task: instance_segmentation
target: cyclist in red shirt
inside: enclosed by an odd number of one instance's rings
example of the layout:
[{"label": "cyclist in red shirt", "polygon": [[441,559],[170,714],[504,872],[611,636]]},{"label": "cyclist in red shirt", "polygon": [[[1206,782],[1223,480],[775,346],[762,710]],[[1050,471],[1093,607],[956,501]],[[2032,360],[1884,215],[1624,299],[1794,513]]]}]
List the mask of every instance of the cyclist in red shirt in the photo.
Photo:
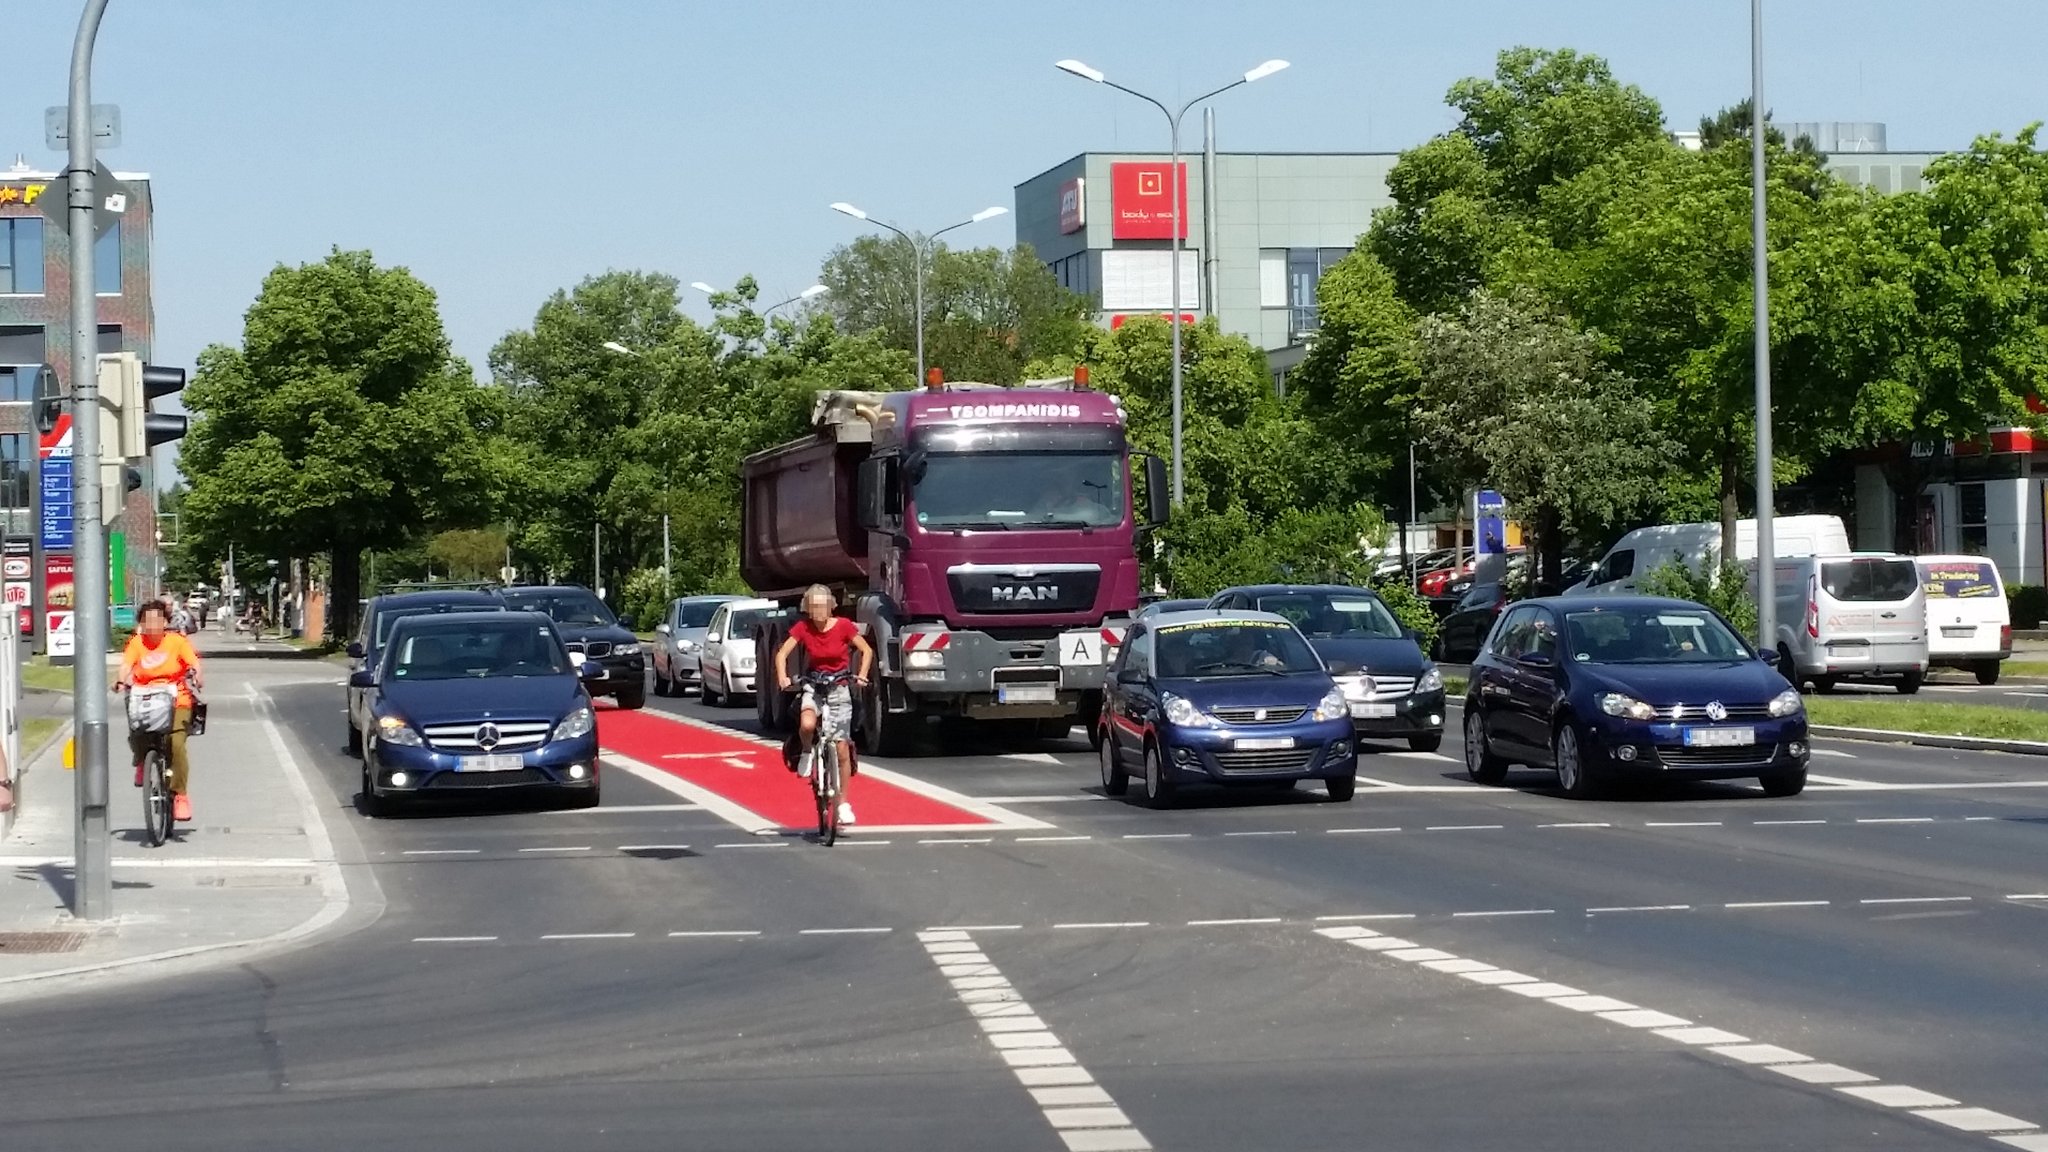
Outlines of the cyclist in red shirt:
[{"label": "cyclist in red shirt", "polygon": [[[852,620],[835,615],[836,599],[830,590],[819,584],[807,589],[803,601],[805,615],[774,654],[778,688],[787,693],[793,684],[788,669],[789,656],[800,646],[805,650],[807,670],[820,674],[848,671],[853,651],[860,653],[860,665],[853,682],[863,688],[867,685],[874,652]],[[804,775],[809,771],[807,755],[823,721],[826,738],[837,740],[840,765],[853,765],[851,742],[852,695],[845,683],[834,684],[821,703],[810,685],[804,685],[800,706],[799,736],[801,748],[798,760]],[[843,782],[838,815],[841,824],[850,825],[856,822],[851,804],[845,799],[850,782],[851,772]]]}]

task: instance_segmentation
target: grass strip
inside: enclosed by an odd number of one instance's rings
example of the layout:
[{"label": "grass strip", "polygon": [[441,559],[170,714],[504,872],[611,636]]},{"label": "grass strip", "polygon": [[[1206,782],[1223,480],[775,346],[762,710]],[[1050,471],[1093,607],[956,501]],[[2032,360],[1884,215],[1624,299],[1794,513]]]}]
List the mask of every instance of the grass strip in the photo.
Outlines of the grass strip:
[{"label": "grass strip", "polygon": [[1992,706],[1916,700],[1860,700],[1816,697],[1806,700],[1810,724],[1876,729],[1973,738],[2048,742],[2048,712]]}]

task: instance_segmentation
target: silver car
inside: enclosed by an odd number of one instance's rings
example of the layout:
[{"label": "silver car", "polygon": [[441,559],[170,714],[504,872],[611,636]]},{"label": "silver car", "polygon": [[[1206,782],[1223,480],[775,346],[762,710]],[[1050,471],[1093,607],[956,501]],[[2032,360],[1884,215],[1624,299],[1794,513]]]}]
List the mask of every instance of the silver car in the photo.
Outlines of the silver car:
[{"label": "silver car", "polygon": [[722,604],[744,598],[730,595],[705,595],[679,598],[672,601],[665,617],[656,627],[657,639],[653,647],[654,692],[663,697],[678,695],[701,684],[700,655],[706,629],[714,612]]}]

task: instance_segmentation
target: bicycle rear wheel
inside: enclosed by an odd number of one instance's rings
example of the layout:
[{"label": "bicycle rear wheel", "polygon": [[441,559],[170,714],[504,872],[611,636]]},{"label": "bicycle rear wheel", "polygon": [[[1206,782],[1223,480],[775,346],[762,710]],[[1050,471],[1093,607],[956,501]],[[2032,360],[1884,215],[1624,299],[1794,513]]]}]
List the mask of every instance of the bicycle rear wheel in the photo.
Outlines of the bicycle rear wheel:
[{"label": "bicycle rear wheel", "polygon": [[159,847],[170,838],[174,820],[173,799],[168,786],[166,760],[162,750],[154,747],[146,752],[144,758],[144,773],[145,839],[150,847]]},{"label": "bicycle rear wheel", "polygon": [[827,741],[824,747],[819,768],[821,817],[821,838],[825,846],[832,846],[836,841],[839,829],[839,799],[840,795],[839,762],[836,741]]}]

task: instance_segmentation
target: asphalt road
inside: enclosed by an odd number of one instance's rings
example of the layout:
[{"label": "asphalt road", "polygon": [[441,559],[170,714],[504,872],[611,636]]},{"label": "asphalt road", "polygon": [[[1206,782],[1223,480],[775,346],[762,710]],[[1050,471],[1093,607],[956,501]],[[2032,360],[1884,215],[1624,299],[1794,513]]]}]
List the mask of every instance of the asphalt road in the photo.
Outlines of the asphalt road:
[{"label": "asphalt road", "polygon": [[[2048,761],[1823,741],[1807,794],[1776,801],[1740,785],[1701,785],[1579,804],[1556,796],[1546,773],[1516,772],[1504,789],[1465,782],[1454,737],[1441,755],[1375,753],[1354,802],[1330,803],[1315,789],[1202,798],[1165,813],[1100,796],[1088,745],[1077,740],[1003,750],[968,736],[874,767],[1036,819],[981,832],[860,832],[832,850],[791,835],[756,835],[653,780],[608,766],[603,807],[576,813],[503,805],[371,822],[353,812],[356,769],[341,751],[338,683],[273,693],[334,820],[361,844],[350,878],[384,902],[376,921],[298,953],[151,986],[0,1007],[0,1045],[13,1054],[0,1144],[9,1149],[153,1148],[730,1149],[1586,1149],[2048,1149],[2048,1062],[2040,1057],[2048,1010]],[[693,700],[650,705],[745,731],[752,711],[708,711]],[[2039,1142],[2004,1145],[1989,1136],[2023,1127]]]}]

